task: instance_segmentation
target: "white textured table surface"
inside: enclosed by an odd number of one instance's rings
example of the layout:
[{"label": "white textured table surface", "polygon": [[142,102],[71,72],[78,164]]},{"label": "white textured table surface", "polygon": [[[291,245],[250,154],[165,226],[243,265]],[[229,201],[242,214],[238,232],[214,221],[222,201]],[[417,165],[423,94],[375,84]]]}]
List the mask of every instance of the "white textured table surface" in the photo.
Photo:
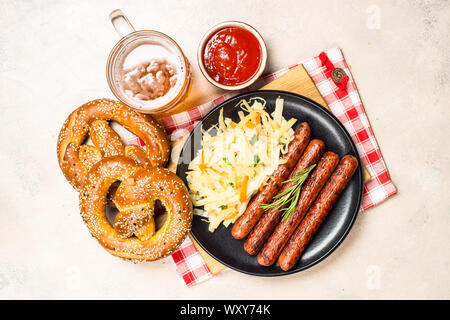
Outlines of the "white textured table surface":
[{"label": "white textured table surface", "polygon": [[[0,144],[0,164],[2,171],[0,186],[0,298],[158,298],[289,299],[325,298],[332,299],[450,298],[450,105],[450,5],[448,1],[283,1],[132,1],[76,1],[5,1],[0,1]],[[110,50],[118,39],[108,18],[109,11],[121,7],[137,29],[152,28],[167,33],[177,40],[192,63],[197,82],[209,88],[204,95],[213,97],[217,92],[200,77],[195,57],[198,42],[205,31],[218,22],[234,19],[248,22],[259,30],[267,42],[270,57],[266,73],[290,65],[332,46],[341,47],[350,66],[392,178],[400,194],[361,215],[343,244],[324,261],[304,272],[280,278],[262,278],[252,277],[229,270],[193,288],[186,288],[178,277],[170,260],[134,265],[107,254],[90,236],[79,215],[77,195],[60,172],[56,157],[56,138],[63,121],[74,108],[87,101],[100,97],[113,97],[105,81],[105,62]]]}]

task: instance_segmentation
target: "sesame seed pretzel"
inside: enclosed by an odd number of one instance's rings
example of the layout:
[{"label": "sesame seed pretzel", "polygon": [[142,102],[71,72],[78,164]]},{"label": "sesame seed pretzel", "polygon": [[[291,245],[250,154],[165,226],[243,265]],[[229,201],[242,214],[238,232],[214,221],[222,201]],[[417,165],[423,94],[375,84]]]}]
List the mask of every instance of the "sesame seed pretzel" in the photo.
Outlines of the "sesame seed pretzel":
[{"label": "sesame seed pretzel", "polygon": [[[136,261],[149,261],[158,259],[168,255],[184,241],[191,227],[193,212],[192,204],[186,187],[179,177],[165,168],[157,167],[142,168],[131,159],[123,156],[112,156],[101,160],[94,165],[89,172],[84,186],[80,193],[80,207],[81,215],[91,233],[108,252],[119,257]],[[121,181],[116,193],[116,206],[119,211],[112,225],[106,218],[106,200],[109,188],[115,181]],[[166,208],[167,216],[163,225],[155,233],[155,225],[153,217],[154,204],[158,198]]]},{"label": "sesame seed pretzel", "polygon": [[[85,183],[86,177],[92,166],[103,158],[116,155],[124,155],[133,159],[141,166],[165,166],[169,156],[169,142],[165,134],[164,128],[150,116],[138,113],[120,102],[108,99],[98,99],[87,103],[73,111],[63,125],[58,138],[57,151],[59,164],[66,178],[76,190],[80,191]],[[144,141],[146,149],[133,145],[124,146],[119,136],[109,125],[108,120],[115,121],[133,133]],[[89,134],[94,146],[83,144]]]}]

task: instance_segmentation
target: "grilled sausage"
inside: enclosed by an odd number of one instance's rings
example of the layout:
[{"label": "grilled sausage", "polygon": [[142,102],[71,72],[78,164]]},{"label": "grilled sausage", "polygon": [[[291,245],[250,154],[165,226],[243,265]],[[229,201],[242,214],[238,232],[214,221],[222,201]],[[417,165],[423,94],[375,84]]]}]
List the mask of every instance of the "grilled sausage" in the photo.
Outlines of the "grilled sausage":
[{"label": "grilled sausage", "polygon": [[320,160],[317,166],[312,172],[302,187],[298,203],[296,208],[289,218],[279,223],[257,256],[258,263],[264,266],[271,266],[277,259],[284,247],[313,202],[338,164],[339,156],[332,152],[326,152]]},{"label": "grilled sausage", "polygon": [[250,202],[245,211],[234,224],[232,230],[232,236],[237,239],[242,239],[247,236],[258,221],[264,211],[260,206],[260,204],[269,203],[277,193],[281,187],[282,183],[289,175],[303,153],[310,139],[310,128],[307,122],[303,122],[295,129],[294,138],[289,145],[288,152],[282,157],[282,162],[275,171],[272,176],[262,190],[256,194]]},{"label": "grilled sausage", "polygon": [[292,268],[296,263],[312,238],[317,231],[324,220],[333,207],[335,203],[358,167],[358,162],[356,158],[350,155],[344,156],[312,206],[284,248],[278,260],[280,268],[286,271]]},{"label": "grilled sausage", "polygon": [[[276,208],[266,211],[248,236],[244,244],[244,250],[251,255],[254,255],[258,253],[274,229],[281,219],[282,214],[281,211],[282,207]],[[318,162],[324,151],[325,145],[323,141],[314,138],[308,145],[305,151],[287,180],[291,179],[301,171]],[[281,193],[292,186],[293,182],[288,182],[283,185],[279,193]]]}]

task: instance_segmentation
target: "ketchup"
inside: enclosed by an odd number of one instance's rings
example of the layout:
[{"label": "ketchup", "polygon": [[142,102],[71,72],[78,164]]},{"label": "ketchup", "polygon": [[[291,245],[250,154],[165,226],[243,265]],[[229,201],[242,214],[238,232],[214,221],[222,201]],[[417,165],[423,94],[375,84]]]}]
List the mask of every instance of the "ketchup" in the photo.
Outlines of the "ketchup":
[{"label": "ketchup", "polygon": [[234,86],[243,84],[250,80],[258,71],[261,64],[262,49],[258,39],[249,31],[240,27],[231,26],[220,29],[213,34],[207,41],[203,51],[203,63],[207,73],[212,78],[218,83],[229,86]]}]

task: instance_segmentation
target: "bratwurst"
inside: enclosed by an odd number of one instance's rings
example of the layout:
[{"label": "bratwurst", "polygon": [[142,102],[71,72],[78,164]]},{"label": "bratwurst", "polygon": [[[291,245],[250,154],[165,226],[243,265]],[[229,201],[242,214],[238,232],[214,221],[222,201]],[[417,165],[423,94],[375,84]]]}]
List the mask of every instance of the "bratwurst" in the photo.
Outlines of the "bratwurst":
[{"label": "bratwurst", "polygon": [[270,266],[275,262],[291,236],[305,215],[319,193],[329,178],[339,162],[339,156],[332,152],[326,152],[320,160],[317,166],[312,172],[306,181],[300,192],[299,200],[296,208],[289,218],[279,223],[260,252],[257,257],[258,263],[264,266]]},{"label": "bratwurst", "polygon": [[281,163],[275,171],[272,176],[262,189],[262,190],[257,193],[250,202],[245,211],[234,224],[232,230],[232,236],[236,239],[242,239],[246,237],[259,220],[264,211],[260,206],[261,204],[270,203],[272,199],[278,192],[282,185],[282,182],[285,181],[303,153],[310,139],[310,134],[311,132],[308,123],[304,122],[295,128],[294,139],[289,143],[288,151],[282,158]]},{"label": "bratwurst", "polygon": [[[244,250],[251,255],[255,255],[260,251],[264,244],[279,222],[281,220],[283,207],[268,209],[262,216],[247,238],[244,244]],[[324,151],[325,145],[323,141],[314,138],[309,144],[295,167],[292,171],[288,179],[288,181],[296,176],[301,171],[318,162]],[[280,194],[292,186],[294,182],[290,181],[291,182],[284,183],[279,193]]]},{"label": "bratwurst", "polygon": [[312,238],[315,234],[326,217],[333,207],[338,198],[355,172],[358,166],[358,162],[356,158],[350,155],[344,156],[312,206],[284,248],[278,260],[280,268],[286,271],[292,268],[296,263]]}]

